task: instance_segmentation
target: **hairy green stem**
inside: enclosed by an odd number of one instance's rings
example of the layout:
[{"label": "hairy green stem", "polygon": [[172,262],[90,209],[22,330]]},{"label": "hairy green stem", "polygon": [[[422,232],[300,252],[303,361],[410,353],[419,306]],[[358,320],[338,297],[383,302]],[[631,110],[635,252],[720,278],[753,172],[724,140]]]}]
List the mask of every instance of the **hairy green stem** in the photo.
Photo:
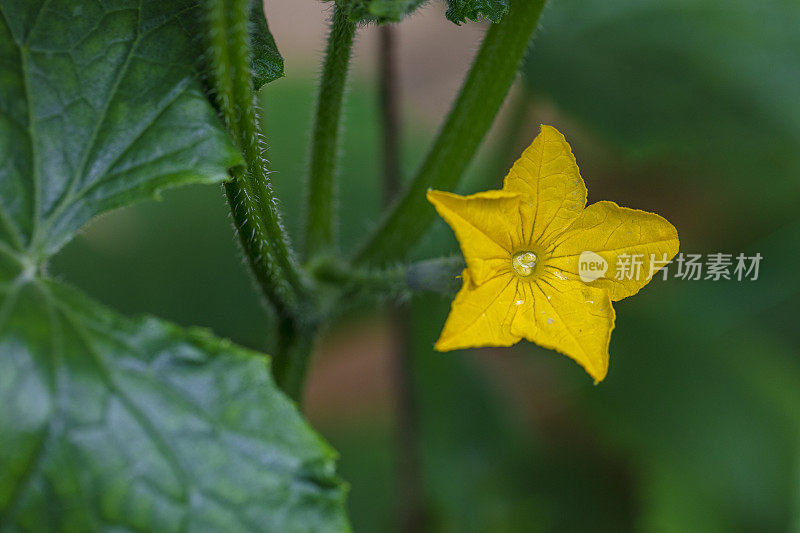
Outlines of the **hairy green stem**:
[{"label": "hairy green stem", "polygon": [[502,21],[489,29],[467,77],[446,121],[420,170],[402,196],[356,255],[355,261],[359,263],[385,264],[403,258],[422,235],[434,219],[434,211],[426,202],[425,195],[427,188],[454,189],[492,123],[513,81],[537,24],[545,0],[512,0],[509,12]]},{"label": "hairy green stem", "polygon": [[402,299],[415,292],[433,292],[453,297],[461,285],[460,276],[465,266],[463,256],[453,256],[420,261],[409,264],[401,264],[381,268],[355,267],[336,260],[326,260],[317,262],[311,269],[311,273],[317,281],[334,286],[342,290],[343,296],[339,301],[339,305],[346,305],[345,299],[367,295],[380,299]]},{"label": "hairy green stem", "polygon": [[306,211],[306,253],[308,257],[331,251],[335,246],[337,220],[335,211],[337,190],[336,185],[336,167],[339,145],[341,112],[355,31],[355,25],[348,17],[348,9],[337,5],[334,10],[317,102],[316,114],[312,137],[309,184]]},{"label": "hairy green stem", "polygon": [[232,180],[224,185],[240,240],[252,270],[260,286],[281,317],[302,317],[304,282],[295,261],[285,232],[282,227],[269,181],[252,85],[248,23],[249,6],[247,0],[211,0],[204,2],[208,36],[207,77],[212,97],[227,127],[244,157],[245,166],[231,169]]},{"label": "hairy green stem", "polygon": [[342,261],[331,258],[316,262],[310,269],[311,275],[320,283],[334,287],[340,290],[341,294],[338,305],[344,306],[348,303],[344,300],[365,296],[374,297],[378,299],[401,299],[409,294],[409,288],[406,279],[408,266],[402,265],[378,269],[362,268],[354,267]]},{"label": "hairy green stem", "polygon": [[231,169],[232,180],[224,186],[240,241],[252,271],[263,292],[276,309],[280,323],[279,346],[273,358],[273,371],[276,382],[289,396],[300,402],[306,367],[310,356],[316,331],[316,318],[309,300],[307,284],[296,263],[287,235],[282,226],[268,175],[252,82],[248,25],[248,0],[206,0],[205,5],[208,37],[207,72],[211,95],[227,127],[244,157],[245,165]]}]

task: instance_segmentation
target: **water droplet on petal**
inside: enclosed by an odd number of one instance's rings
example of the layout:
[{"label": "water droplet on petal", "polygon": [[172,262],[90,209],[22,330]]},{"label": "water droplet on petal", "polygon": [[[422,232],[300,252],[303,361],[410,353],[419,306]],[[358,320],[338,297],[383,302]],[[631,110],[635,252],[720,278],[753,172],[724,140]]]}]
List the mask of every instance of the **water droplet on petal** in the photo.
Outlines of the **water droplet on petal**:
[{"label": "water droplet on petal", "polygon": [[537,261],[537,257],[535,253],[528,251],[515,253],[512,259],[512,267],[517,274],[522,277],[527,277],[533,274]]}]

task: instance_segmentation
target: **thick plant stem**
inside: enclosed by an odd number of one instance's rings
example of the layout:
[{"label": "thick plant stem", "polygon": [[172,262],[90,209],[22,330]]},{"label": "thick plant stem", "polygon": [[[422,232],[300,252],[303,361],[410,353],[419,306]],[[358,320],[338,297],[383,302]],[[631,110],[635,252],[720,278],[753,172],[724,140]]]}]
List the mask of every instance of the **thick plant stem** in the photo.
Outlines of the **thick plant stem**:
[{"label": "thick plant stem", "polygon": [[282,227],[269,181],[251,79],[247,0],[211,0],[204,2],[208,36],[207,78],[212,98],[244,158],[245,166],[231,169],[232,180],[224,185],[240,240],[252,270],[263,292],[274,306],[281,317],[303,317],[304,282],[291,251],[286,233]]},{"label": "thick plant stem", "polygon": [[337,217],[335,211],[337,199],[336,174],[340,132],[341,112],[355,31],[355,23],[348,19],[348,9],[335,5],[317,101],[315,121],[312,136],[309,183],[306,211],[306,256],[310,257],[330,251],[335,247]]},{"label": "thick plant stem", "polygon": [[279,323],[277,352],[279,356],[273,357],[273,364],[272,371],[277,385],[291,398],[299,405],[302,405],[306,377],[311,356],[313,351],[316,334],[316,326],[312,324],[303,324],[291,319],[283,319]]},{"label": "thick plant stem", "polygon": [[434,218],[434,211],[426,202],[425,195],[427,188],[454,189],[492,123],[513,81],[537,24],[545,0],[512,0],[510,10],[503,20],[489,29],[467,77],[445,123],[421,168],[405,192],[357,254],[354,261],[361,263],[384,264],[402,259],[423,234]]}]

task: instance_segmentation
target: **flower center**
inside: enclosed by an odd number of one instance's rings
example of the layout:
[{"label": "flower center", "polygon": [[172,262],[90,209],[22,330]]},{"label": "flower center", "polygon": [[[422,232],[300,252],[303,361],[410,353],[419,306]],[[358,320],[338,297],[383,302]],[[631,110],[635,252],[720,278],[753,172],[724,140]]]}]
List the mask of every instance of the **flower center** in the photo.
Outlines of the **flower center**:
[{"label": "flower center", "polygon": [[522,277],[527,277],[533,274],[537,259],[536,254],[530,251],[521,251],[513,255],[512,260],[512,267],[517,274]]}]

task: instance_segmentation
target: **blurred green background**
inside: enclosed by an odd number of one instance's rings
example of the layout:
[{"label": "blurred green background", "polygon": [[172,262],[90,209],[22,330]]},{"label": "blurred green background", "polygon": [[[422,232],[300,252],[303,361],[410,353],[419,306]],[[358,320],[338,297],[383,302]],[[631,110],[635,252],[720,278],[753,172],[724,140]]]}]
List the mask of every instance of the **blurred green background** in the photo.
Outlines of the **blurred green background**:
[{"label": "blurred green background", "polygon": [[[571,142],[593,201],[604,199],[662,214],[678,228],[683,253],[760,253],[764,257],[758,281],[654,281],[636,297],[618,303],[608,378],[597,386],[569,359],[524,342],[513,348],[439,354],[431,349],[447,314],[450,301],[438,296],[417,297],[411,303],[412,360],[421,469],[418,492],[430,531],[800,531],[800,334],[798,309],[800,238],[800,5],[797,1],[631,0],[553,0],[545,10],[532,52],[502,114],[464,182],[461,193],[493,188],[543,122],[559,127]],[[185,325],[203,325],[246,346],[271,350],[271,315],[256,295],[236,246],[223,196],[217,187],[190,187],[168,193],[163,200],[117,211],[95,222],[51,263],[49,271],[128,314],[150,312]],[[356,532],[397,530],[397,473],[396,386],[390,360],[396,345],[392,313],[364,310],[335,325],[322,339],[309,386],[307,411],[313,424],[341,453],[340,472],[352,485],[349,505]],[[293,237],[298,234],[318,54],[282,35],[293,31],[292,2],[267,2],[266,10],[278,43],[287,57],[287,77],[267,86],[260,94],[275,183]],[[370,67],[356,69],[347,101],[340,198],[342,247],[351,249],[375,223],[379,212],[380,153],[376,82]],[[405,100],[403,148],[404,175],[412,175],[441,119],[426,107],[425,93]],[[481,25],[451,29],[435,2],[400,26],[400,40],[421,34],[427,46],[436,46],[457,29],[477,42]],[[458,249],[450,231],[440,222],[416,251],[418,257],[448,254]],[[403,76],[437,85],[437,63],[416,66],[405,62]],[[369,63],[374,29],[364,29],[361,63]],[[302,1],[317,10],[321,21],[325,8],[312,0]],[[466,48],[456,63],[470,57],[474,46]]]}]

